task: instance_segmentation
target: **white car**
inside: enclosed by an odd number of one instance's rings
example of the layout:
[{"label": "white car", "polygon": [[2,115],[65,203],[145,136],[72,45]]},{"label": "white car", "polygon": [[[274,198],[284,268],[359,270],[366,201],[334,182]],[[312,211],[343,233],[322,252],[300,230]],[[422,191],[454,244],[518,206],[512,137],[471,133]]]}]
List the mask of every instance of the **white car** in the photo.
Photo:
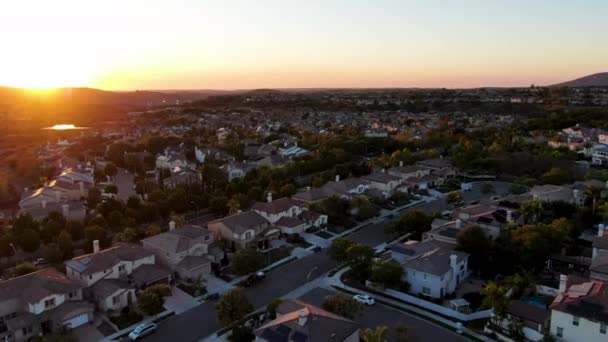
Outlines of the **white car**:
[{"label": "white car", "polygon": [[370,306],[375,304],[375,299],[370,296],[366,295],[359,294],[354,296],[353,295],[353,299],[360,303]]},{"label": "white car", "polygon": [[131,341],[134,341],[142,338],[152,333],[156,330],[157,326],[157,324],[153,323],[144,323],[135,328],[128,336]]}]

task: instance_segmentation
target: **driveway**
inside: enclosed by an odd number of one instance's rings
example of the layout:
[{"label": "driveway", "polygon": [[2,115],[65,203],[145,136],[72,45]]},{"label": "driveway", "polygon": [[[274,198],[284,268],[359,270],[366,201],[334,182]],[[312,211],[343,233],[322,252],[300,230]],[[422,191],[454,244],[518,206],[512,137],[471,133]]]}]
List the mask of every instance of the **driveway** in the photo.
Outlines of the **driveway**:
[{"label": "driveway", "polygon": [[77,341],[98,341],[104,338],[104,335],[92,324],[86,324],[84,325],[72,330],[72,334],[76,337]]},{"label": "driveway", "polygon": [[[413,329],[414,341],[466,341],[466,339],[444,328],[401,311],[394,308],[378,303],[373,306],[364,308],[362,312],[353,319],[365,328],[374,328],[378,326],[386,326],[389,328],[388,341],[396,341],[394,330],[395,325],[400,323]],[[323,288],[316,288],[302,295],[299,299],[317,306],[321,306],[325,298],[337,292]]]},{"label": "driveway", "polygon": [[135,195],[134,184],[134,176],[124,169],[119,168],[116,176],[115,177],[115,184],[118,189],[118,196],[121,200],[125,201],[131,196]]},{"label": "driveway", "polygon": [[177,287],[172,287],[172,293],[170,297],[166,297],[164,306],[168,310],[174,311],[177,315],[190,309],[199,303],[191,296]]}]

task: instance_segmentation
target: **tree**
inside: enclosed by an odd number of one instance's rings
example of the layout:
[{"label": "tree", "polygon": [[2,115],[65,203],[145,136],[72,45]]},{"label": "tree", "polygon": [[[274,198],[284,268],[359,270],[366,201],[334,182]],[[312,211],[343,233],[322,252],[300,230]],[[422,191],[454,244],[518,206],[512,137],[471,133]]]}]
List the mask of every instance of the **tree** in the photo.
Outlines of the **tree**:
[{"label": "tree", "polygon": [[249,302],[243,290],[237,288],[227,292],[221,297],[216,306],[216,312],[218,320],[222,326],[227,326],[242,319],[254,310],[253,306]]},{"label": "tree", "polygon": [[15,251],[13,250],[14,242],[13,236],[9,233],[7,232],[3,232],[5,233],[0,236],[0,257],[9,257],[15,254]]},{"label": "tree", "polygon": [[414,340],[415,336],[415,332],[413,328],[404,324],[400,322],[394,326],[395,336],[395,340],[398,342],[410,342]]},{"label": "tree", "polygon": [[61,258],[63,257],[62,252],[56,243],[50,243],[45,246],[44,251],[45,258],[51,263],[53,264],[57,264],[64,260]]},{"label": "tree", "polygon": [[360,281],[364,281],[368,279],[370,275],[371,271],[372,260],[375,253],[372,247],[356,243],[347,249],[347,259],[351,266],[350,274],[355,278]]},{"label": "tree", "polygon": [[134,228],[128,227],[121,232],[115,234],[113,238],[113,242],[133,242],[137,240],[138,235],[137,231]]},{"label": "tree", "polygon": [[494,308],[494,312],[497,318],[499,322],[506,312],[507,300],[506,294],[507,292],[507,288],[494,281],[489,281],[485,287],[482,292],[485,296],[481,305],[485,308]]},{"label": "tree", "polygon": [[112,184],[107,184],[104,189],[104,193],[111,194],[115,195],[118,194],[118,188],[116,185]]},{"label": "tree", "polygon": [[448,204],[456,205],[456,204],[460,203],[463,199],[463,194],[457,191],[454,191],[449,193],[446,196],[446,200]]},{"label": "tree", "polygon": [[542,212],[542,205],[540,201],[536,200],[530,200],[524,201],[521,205],[520,210],[522,214],[525,223],[536,223],[539,219]]},{"label": "tree", "polygon": [[228,337],[228,341],[233,342],[250,342],[255,340],[255,336],[253,333],[251,328],[246,326],[238,326],[234,328],[233,327],[232,334]]},{"label": "tree", "polygon": [[71,235],[65,230],[64,231],[63,229],[57,238],[57,245],[60,251],[61,251],[62,258],[60,259],[65,260],[69,259],[73,257],[73,244]]},{"label": "tree", "polygon": [[470,263],[471,268],[475,270],[481,270],[483,266],[487,264],[491,246],[491,241],[487,237],[483,229],[478,226],[475,225],[469,226],[459,232],[457,236],[457,249],[466,252],[471,256]]},{"label": "tree", "polygon": [[591,197],[592,205],[592,214],[596,214],[597,204],[597,199],[600,198],[605,189],[600,187],[595,186],[591,186],[586,189],[586,194],[590,199]]},{"label": "tree", "polygon": [[70,220],[66,222],[65,229],[70,235],[72,239],[76,241],[81,239],[84,238],[84,227],[82,223],[78,221]]},{"label": "tree", "polygon": [[100,203],[101,203],[102,198],[101,193],[98,188],[92,188],[88,190],[87,203],[88,208],[93,209]]},{"label": "tree", "polygon": [[371,202],[369,200],[366,196],[362,195],[356,197],[351,201],[352,211],[356,218],[360,220],[366,220],[371,218],[377,215],[379,210],[378,207]]},{"label": "tree", "polygon": [[251,273],[257,270],[261,267],[262,263],[262,257],[261,253],[254,249],[247,248],[238,250],[234,256],[233,261],[233,269],[237,275],[243,275]]},{"label": "tree", "polygon": [[371,276],[371,281],[375,284],[382,286],[384,288],[392,288],[396,287],[401,283],[401,279],[403,275],[403,268],[396,262],[392,260],[379,260],[372,263]]},{"label": "tree", "polygon": [[361,330],[361,334],[360,338],[365,342],[385,342],[387,337],[388,330],[388,326],[379,326],[373,329],[367,328],[362,331]]},{"label": "tree", "polygon": [[40,230],[40,236],[42,240],[46,243],[50,242],[57,237],[64,227],[62,224],[52,219],[49,219],[43,224]]},{"label": "tree", "polygon": [[101,240],[105,239],[106,235],[106,232],[104,228],[98,225],[90,225],[92,226],[87,226],[85,229],[85,238],[90,242],[94,241],[95,240]]},{"label": "tree", "polygon": [[432,218],[428,216],[423,212],[419,210],[411,210],[407,212],[397,220],[387,224],[385,230],[389,233],[397,235],[410,234],[411,239],[421,239],[423,233],[431,229]]},{"label": "tree", "polygon": [[493,183],[489,182],[483,182],[481,186],[481,192],[484,194],[491,194],[496,192],[495,187]]},{"label": "tree", "polygon": [[274,298],[267,306],[267,310],[266,308],[267,314],[268,314],[270,319],[272,319],[276,318],[276,311],[278,307],[283,301],[282,299],[278,298]]},{"label": "tree", "polygon": [[240,203],[235,195],[228,201],[227,205],[229,210],[229,215],[233,215],[238,213],[240,209]]},{"label": "tree", "polygon": [[292,183],[288,183],[290,184],[283,185],[280,190],[280,193],[282,197],[289,197],[295,194],[297,191],[296,187]]},{"label": "tree", "polygon": [[157,235],[161,233],[161,228],[156,224],[150,224],[146,229],[145,231],[145,235],[149,237],[150,236],[152,236]]},{"label": "tree", "polygon": [[39,248],[40,244],[40,238],[38,232],[32,229],[27,229],[17,236],[17,241],[19,245],[24,251],[29,252],[35,252]]},{"label": "tree", "polygon": [[227,197],[223,196],[219,196],[211,198],[209,205],[212,212],[218,215],[225,215],[228,211],[228,206],[227,208],[228,201]]},{"label": "tree", "polygon": [[170,289],[167,285],[161,284],[163,285],[155,285],[147,288],[141,292],[138,298],[138,305],[141,310],[146,314],[151,316],[159,313],[163,311],[164,299],[172,293]]},{"label": "tree", "polygon": [[12,226],[13,232],[16,236],[21,235],[24,231],[28,230],[39,231],[39,226],[38,222],[34,220],[32,216],[28,213],[24,214],[20,214],[13,222]]},{"label": "tree", "polygon": [[326,297],[321,307],[325,310],[344,317],[352,319],[362,310],[362,304],[351,298],[340,294],[337,294]]},{"label": "tree", "polygon": [[356,243],[348,238],[340,237],[333,240],[328,250],[328,255],[333,259],[338,262],[343,262],[347,260],[347,250]]},{"label": "tree", "polygon": [[109,176],[109,177],[113,178],[117,175],[118,171],[117,167],[112,163],[107,163],[105,166],[104,171],[105,175]]},{"label": "tree", "polygon": [[27,262],[16,265],[14,271],[15,276],[20,276],[32,273],[38,270],[38,267],[28,262]]}]

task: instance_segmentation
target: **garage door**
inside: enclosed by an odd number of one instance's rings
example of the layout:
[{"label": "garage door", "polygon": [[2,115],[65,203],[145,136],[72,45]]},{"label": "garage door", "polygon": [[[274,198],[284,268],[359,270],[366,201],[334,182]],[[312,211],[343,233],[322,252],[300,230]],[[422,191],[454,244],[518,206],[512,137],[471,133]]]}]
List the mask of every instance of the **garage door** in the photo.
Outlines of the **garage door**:
[{"label": "garage door", "polygon": [[85,324],[89,322],[88,314],[84,314],[80,315],[65,321],[62,323],[70,329],[73,329]]}]

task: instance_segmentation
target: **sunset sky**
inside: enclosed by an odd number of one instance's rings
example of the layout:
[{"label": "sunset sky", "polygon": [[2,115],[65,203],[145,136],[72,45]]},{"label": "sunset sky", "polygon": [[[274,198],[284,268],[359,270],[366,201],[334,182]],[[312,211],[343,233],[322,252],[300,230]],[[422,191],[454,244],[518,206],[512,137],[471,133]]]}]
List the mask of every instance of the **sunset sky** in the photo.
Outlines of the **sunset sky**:
[{"label": "sunset sky", "polygon": [[221,89],[311,87],[433,87],[522,86],[533,84],[548,84],[608,70],[608,1],[454,0],[367,0],[259,0],[190,0],[154,1],[109,0],[65,1],[0,0],[0,85],[27,87],[86,86],[107,89]]}]

